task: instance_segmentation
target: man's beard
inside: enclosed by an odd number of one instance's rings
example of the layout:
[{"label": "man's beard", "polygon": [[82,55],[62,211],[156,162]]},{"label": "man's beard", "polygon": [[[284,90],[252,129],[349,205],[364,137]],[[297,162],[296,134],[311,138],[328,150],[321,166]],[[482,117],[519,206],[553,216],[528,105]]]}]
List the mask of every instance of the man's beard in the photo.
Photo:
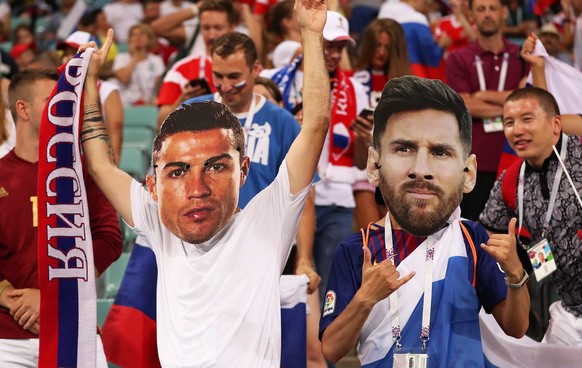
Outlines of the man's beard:
[{"label": "man's beard", "polygon": [[[431,182],[422,179],[412,180],[406,183],[399,188],[392,187],[382,174],[380,174],[380,187],[384,200],[388,207],[390,212],[398,224],[407,232],[413,235],[420,236],[428,236],[434,234],[444,226],[451,215],[460,204],[463,194],[464,183],[462,179],[456,189],[447,196],[445,194],[441,188]],[[408,198],[407,192],[412,189],[417,189],[428,190],[434,193],[437,198],[438,202],[434,210],[423,214],[416,213],[414,209],[423,208],[429,205],[430,200],[422,199],[412,199]]]}]

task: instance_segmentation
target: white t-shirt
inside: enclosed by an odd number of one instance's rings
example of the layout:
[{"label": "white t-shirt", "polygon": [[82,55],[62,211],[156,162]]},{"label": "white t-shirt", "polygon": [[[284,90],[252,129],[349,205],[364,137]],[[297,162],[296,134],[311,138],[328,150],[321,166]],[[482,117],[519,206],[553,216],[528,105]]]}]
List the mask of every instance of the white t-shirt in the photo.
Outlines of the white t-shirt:
[{"label": "white t-shirt", "polygon": [[[135,67],[133,71],[129,82],[125,85],[116,80],[119,87],[121,98],[123,105],[132,105],[138,101],[142,101],[146,104],[154,104],[156,99],[155,88],[156,90],[156,82],[165,70],[163,59],[159,56],[148,52],[147,58],[139,62]],[[130,63],[131,57],[129,53],[122,53],[117,55],[114,62],[113,67],[114,72],[124,67]]]},{"label": "white t-shirt", "polygon": [[158,269],[157,298],[157,339],[160,361],[164,367],[278,367],[280,363],[281,338],[280,303],[280,275],[289,253],[309,187],[305,188],[295,196],[291,196],[287,168],[285,160],[274,182],[258,194],[242,211],[235,215],[229,224],[210,240],[201,244],[187,244],[169,232],[161,223],[157,204],[137,181],[133,181],[131,189],[132,214],[136,233],[146,238],[156,257]]},{"label": "white t-shirt", "polygon": [[134,25],[139,23],[144,18],[143,9],[141,3],[136,2],[134,3],[114,3],[108,4],[103,7],[103,11],[107,21],[114,29],[116,39],[120,43],[127,43],[129,29]]}]

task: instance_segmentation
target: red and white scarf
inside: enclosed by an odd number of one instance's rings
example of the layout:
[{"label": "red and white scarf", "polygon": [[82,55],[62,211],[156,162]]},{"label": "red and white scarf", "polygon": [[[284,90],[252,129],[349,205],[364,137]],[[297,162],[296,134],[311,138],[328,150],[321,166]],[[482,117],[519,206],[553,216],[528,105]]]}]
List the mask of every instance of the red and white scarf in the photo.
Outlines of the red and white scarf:
[{"label": "red and white scarf", "polygon": [[328,173],[333,172],[331,179],[335,181],[348,182],[353,182],[353,156],[354,134],[350,127],[356,116],[357,103],[353,84],[348,76],[338,67],[333,83],[331,112],[331,116],[329,148],[329,164],[334,166],[332,170],[327,169]]},{"label": "red and white scarf", "polygon": [[83,115],[83,91],[86,74],[93,49],[88,49],[81,55],[77,55],[64,67],[60,67],[60,77],[44,111],[40,128],[38,190],[38,270],[41,299],[39,367],[94,367],[96,363],[96,299],[94,262],[86,193],[83,175],[79,134]]}]

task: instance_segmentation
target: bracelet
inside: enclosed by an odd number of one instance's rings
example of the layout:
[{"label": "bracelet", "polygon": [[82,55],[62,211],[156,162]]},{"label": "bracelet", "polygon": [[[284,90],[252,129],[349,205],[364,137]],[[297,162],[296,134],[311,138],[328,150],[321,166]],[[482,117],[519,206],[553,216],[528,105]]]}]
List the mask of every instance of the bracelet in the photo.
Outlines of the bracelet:
[{"label": "bracelet", "polygon": [[520,281],[516,284],[510,283],[507,277],[506,275],[505,277],[505,282],[507,287],[511,289],[519,289],[529,280],[529,276],[527,272],[524,269],[524,275]]}]

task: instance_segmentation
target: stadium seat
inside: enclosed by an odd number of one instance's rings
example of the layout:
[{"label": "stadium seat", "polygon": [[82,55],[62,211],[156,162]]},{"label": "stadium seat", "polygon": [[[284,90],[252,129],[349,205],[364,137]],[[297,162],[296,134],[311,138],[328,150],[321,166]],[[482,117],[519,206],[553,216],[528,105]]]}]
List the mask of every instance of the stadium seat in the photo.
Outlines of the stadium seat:
[{"label": "stadium seat", "polygon": [[154,133],[152,129],[142,126],[125,126],[123,130],[123,144],[130,146],[137,146],[143,149],[144,151],[149,152],[151,149],[154,137]]},{"label": "stadium seat", "polygon": [[26,17],[12,16],[10,20],[10,32],[11,32],[17,27],[21,24],[29,24],[31,23],[31,19],[28,17]]},{"label": "stadium seat", "polygon": [[135,126],[144,126],[148,127],[154,131],[157,131],[157,126],[158,108],[155,106],[137,106],[135,107],[124,107],[124,127]]},{"label": "stadium seat", "polygon": [[119,258],[112,264],[108,267],[104,274],[105,283],[104,298],[115,298],[119,289],[128,262],[131,254],[129,253],[122,253]]},{"label": "stadium seat", "polygon": [[149,154],[138,146],[130,145],[123,145],[122,148],[121,160],[119,166],[122,170],[126,172],[139,181],[143,181],[145,179],[149,165],[149,159],[148,161]]},{"label": "stadium seat", "polygon": [[0,48],[2,48],[5,52],[9,53],[11,51],[13,44],[11,41],[6,41],[1,43],[0,44]]},{"label": "stadium seat", "polygon": [[97,302],[97,322],[100,328],[101,327],[102,327],[105,320],[114,300],[113,298],[110,298],[106,299],[98,299]]}]

